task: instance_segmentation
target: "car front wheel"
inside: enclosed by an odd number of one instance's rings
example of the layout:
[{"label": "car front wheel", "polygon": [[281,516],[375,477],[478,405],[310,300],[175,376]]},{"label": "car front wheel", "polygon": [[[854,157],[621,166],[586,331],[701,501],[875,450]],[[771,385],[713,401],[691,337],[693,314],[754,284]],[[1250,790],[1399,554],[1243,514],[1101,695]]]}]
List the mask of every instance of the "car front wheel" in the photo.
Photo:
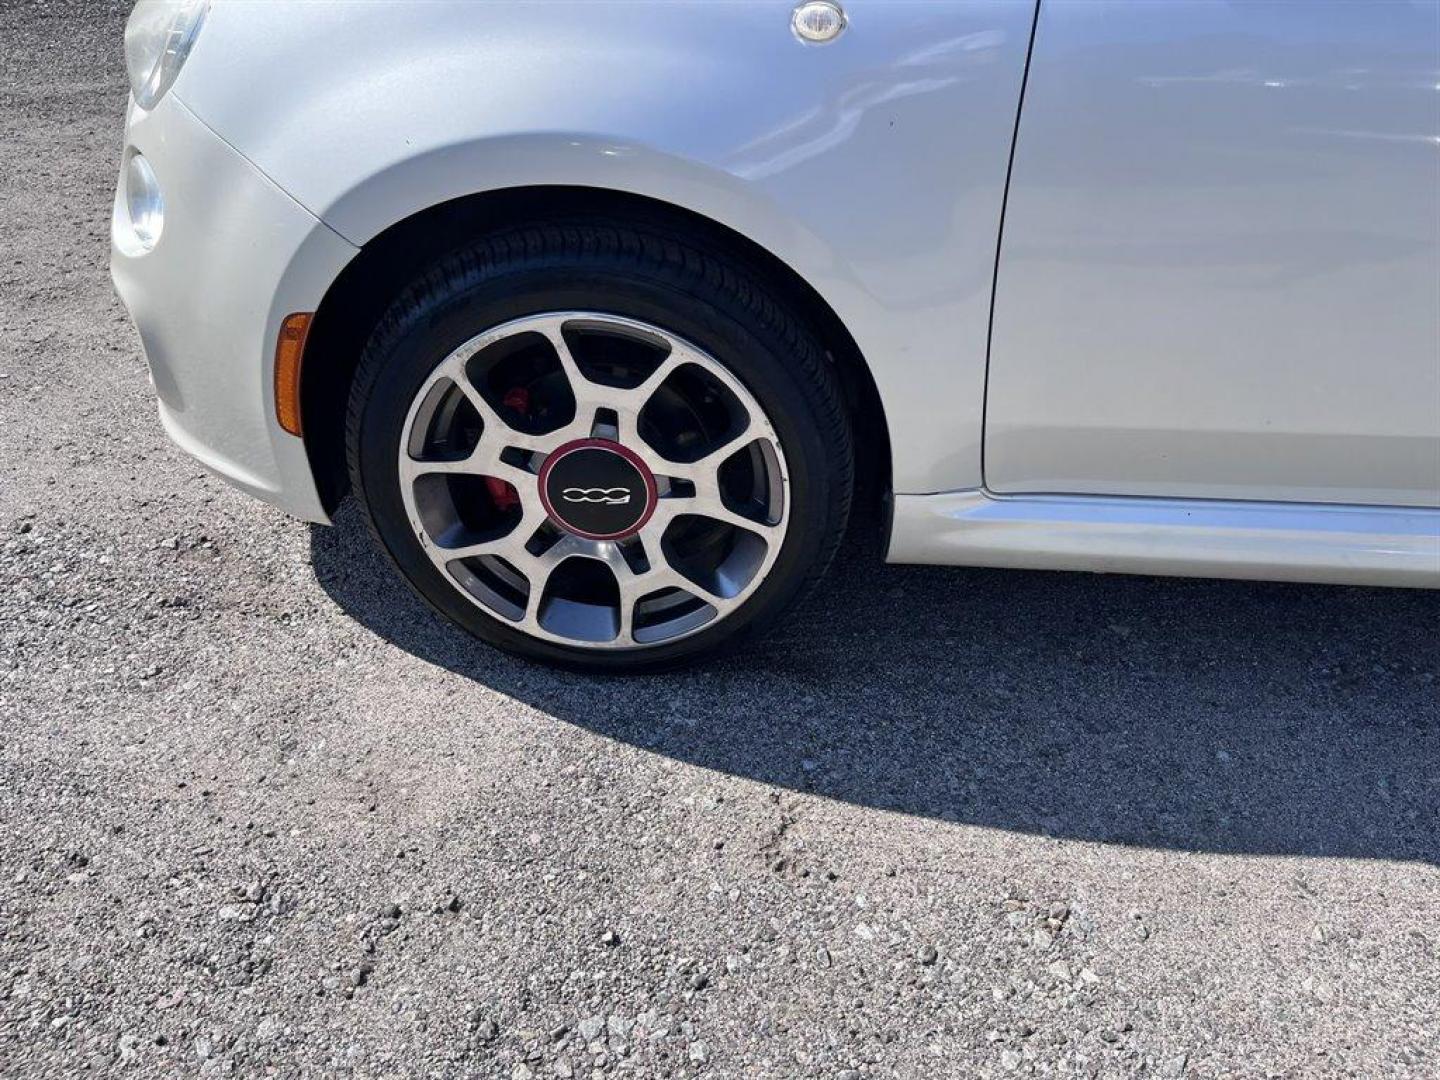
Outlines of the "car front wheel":
[{"label": "car front wheel", "polygon": [[437,265],[410,286],[384,315],[362,358],[352,390],[347,435],[352,484],[376,536],[408,581],[439,611],[487,642],[530,658],[589,670],[638,670],[671,666],[753,637],[800,597],[824,571],[845,528],[851,493],[851,435],[834,373],[813,333],[739,265],[676,234],[601,223],[520,228],[488,238]]}]

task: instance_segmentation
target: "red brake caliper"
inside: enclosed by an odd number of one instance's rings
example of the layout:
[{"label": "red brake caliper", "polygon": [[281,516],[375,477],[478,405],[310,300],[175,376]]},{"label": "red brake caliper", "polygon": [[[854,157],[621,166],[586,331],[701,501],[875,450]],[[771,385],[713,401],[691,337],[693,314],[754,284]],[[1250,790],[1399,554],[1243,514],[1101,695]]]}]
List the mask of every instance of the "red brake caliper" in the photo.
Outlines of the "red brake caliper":
[{"label": "red brake caliper", "polygon": [[[515,488],[503,479],[488,476],[484,478],[489,494],[496,509],[505,512],[519,505],[519,495]],[[528,415],[531,400],[529,389],[520,385],[507,391],[501,400],[504,406],[522,415]]]}]

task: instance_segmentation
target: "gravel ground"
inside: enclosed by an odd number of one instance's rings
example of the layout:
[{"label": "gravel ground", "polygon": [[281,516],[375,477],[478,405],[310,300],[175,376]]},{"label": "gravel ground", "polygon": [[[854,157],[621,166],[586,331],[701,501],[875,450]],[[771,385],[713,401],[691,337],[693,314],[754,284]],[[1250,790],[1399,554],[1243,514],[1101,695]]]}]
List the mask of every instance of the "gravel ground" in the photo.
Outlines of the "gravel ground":
[{"label": "gravel ground", "polygon": [[351,512],[333,529],[308,528],[224,488],[166,443],[134,335],[108,284],[106,236],[124,93],[118,43],[124,4],[11,2],[0,13],[0,1029],[0,1073],[9,1076],[129,1075],[911,1077],[964,1076],[1434,1076],[1440,1073],[1440,831],[1437,596],[1397,591],[883,567],[864,538],[851,543],[826,595],[755,655],[720,667],[645,681],[598,681],[535,669],[470,644],[396,587]]}]

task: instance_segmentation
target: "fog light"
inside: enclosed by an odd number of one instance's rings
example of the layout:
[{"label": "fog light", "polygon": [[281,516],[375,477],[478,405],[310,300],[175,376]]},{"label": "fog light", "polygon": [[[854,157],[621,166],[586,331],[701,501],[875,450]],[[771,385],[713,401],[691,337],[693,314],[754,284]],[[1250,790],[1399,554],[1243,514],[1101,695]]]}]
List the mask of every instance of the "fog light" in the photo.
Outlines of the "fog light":
[{"label": "fog light", "polygon": [[164,225],[164,202],[158,181],[153,170],[145,158],[137,152],[131,155],[127,163],[125,173],[125,203],[132,233],[142,249],[148,252],[158,243]]}]

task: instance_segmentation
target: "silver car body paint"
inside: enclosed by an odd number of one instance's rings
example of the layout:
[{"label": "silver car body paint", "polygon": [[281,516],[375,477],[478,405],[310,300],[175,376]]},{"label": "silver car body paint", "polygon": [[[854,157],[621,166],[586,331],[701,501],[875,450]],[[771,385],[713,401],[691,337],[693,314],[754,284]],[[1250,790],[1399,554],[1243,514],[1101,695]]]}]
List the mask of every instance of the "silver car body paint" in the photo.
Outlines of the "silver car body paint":
[{"label": "silver car body paint", "polygon": [[355,245],[425,207],[476,192],[529,185],[584,185],[629,191],[695,210],[747,236],[789,265],[831,305],[868,358],[888,415],[905,419],[891,431],[897,490],[938,491],[979,484],[985,353],[997,228],[1035,0],[862,0],[846,5],[851,26],[837,41],[816,48],[795,40],[785,2],[497,3],[443,0],[421,4],[353,2],[279,3],[220,0],[176,88],[186,104],[307,208]]},{"label": "silver car body paint", "polygon": [[[631,192],[698,212],[750,238],[790,267],[829,304],[859,345],[880,392],[892,445],[892,557],[899,560],[1440,585],[1440,313],[1437,309],[1437,29],[1427,4],[1042,3],[1031,0],[851,0],[845,33],[820,47],[796,39],[789,2],[524,3],[218,0],[173,91],[151,113],[132,109],[126,140],[154,165],[168,202],[164,237],[147,255],[115,245],[113,275],[142,335],[170,432],[205,464],[252,493],[308,520],[325,520],[302,444],[274,421],[273,340],[286,313],[313,309],[358,247],[412,214],[456,197],[530,185],[575,185]],[[1401,506],[1365,517],[1367,503]]]},{"label": "silver car body paint", "polygon": [[1440,587],[1440,543],[1436,511],[1422,508],[1092,496],[1000,496],[981,491],[925,496],[897,496],[889,561],[1023,568],[1118,572],[1400,586]]},{"label": "silver car body paint", "polygon": [[1440,14],[1433,0],[1377,3],[1235,3],[1177,0],[1157,3],[1045,3],[1041,9],[1015,154],[999,271],[986,426],[985,483],[996,491],[1440,506]]},{"label": "silver car body paint", "polygon": [[[330,284],[358,250],[316,219],[205,126],[171,92],[150,111],[132,110],[126,136],[129,146],[143,152],[160,179],[166,201],[165,228],[156,250],[139,255],[122,243],[112,243],[112,275],[141,337],[165,428],[177,444],[234,485],[305,520],[325,521],[304,445],[275,422],[272,357],[282,319],[291,312],[315,310]],[[114,234],[123,236],[123,197],[116,191]]]}]

